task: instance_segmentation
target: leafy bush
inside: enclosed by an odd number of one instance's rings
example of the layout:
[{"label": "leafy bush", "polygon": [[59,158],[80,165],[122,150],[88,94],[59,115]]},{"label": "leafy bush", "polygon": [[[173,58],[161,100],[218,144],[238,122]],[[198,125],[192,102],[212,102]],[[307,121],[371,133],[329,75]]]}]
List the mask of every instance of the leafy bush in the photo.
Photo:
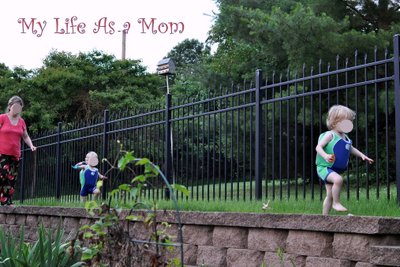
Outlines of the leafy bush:
[{"label": "leafy bush", "polygon": [[63,235],[63,232],[59,226],[53,240],[51,229],[45,230],[44,226],[40,225],[38,232],[38,240],[33,243],[28,243],[24,242],[24,228],[21,227],[19,239],[13,237],[12,233],[1,228],[0,229],[0,266],[5,267],[60,267],[67,266],[74,267],[83,266],[84,263],[79,261],[80,255],[80,249],[70,242],[62,243],[61,239]]}]

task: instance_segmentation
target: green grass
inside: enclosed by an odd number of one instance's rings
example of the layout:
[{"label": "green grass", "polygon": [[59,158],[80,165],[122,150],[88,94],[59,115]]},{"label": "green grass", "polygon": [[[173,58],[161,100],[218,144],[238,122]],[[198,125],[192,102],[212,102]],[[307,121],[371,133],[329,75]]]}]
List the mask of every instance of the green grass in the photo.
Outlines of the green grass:
[{"label": "green grass", "polygon": [[[291,214],[322,214],[322,201],[325,196],[325,188],[321,187],[322,197],[320,201],[320,186],[314,183],[314,199],[311,198],[311,185],[305,185],[305,197],[303,197],[303,184],[298,185],[297,200],[295,196],[294,184],[290,188],[290,197],[288,197],[288,189],[286,184],[282,185],[282,194],[280,194],[280,188],[278,183],[275,184],[275,194],[273,194],[271,182],[268,185],[268,191],[263,184],[262,192],[264,197],[262,201],[250,200],[250,182],[233,183],[232,188],[228,184],[226,192],[224,184],[221,188],[206,185],[202,186],[195,186],[188,189],[191,191],[189,200],[183,199],[178,195],[179,208],[182,210],[192,211],[229,212],[245,212]],[[344,206],[348,208],[348,213],[343,213],[332,210],[330,214],[339,215],[346,215],[350,213],[354,215],[373,216],[383,216],[396,217],[400,216],[400,204],[397,203],[396,186],[392,185],[390,189],[390,199],[388,199],[387,191],[385,187],[379,188],[380,194],[378,198],[376,188],[372,187],[369,188],[369,197],[368,199],[366,189],[360,188],[358,193],[359,197],[357,199],[357,192],[352,184],[350,187],[349,198],[347,198],[347,190],[346,186],[342,189],[341,196],[341,201]],[[173,209],[175,205],[170,201],[161,200],[157,202],[160,209]],[[201,197],[203,192],[207,193],[210,197],[211,201],[196,200],[196,196]],[[262,210],[263,203],[269,202],[269,209]],[[254,184],[252,188],[254,194]],[[266,192],[269,194],[265,197]]]},{"label": "green grass", "polygon": [[[282,214],[322,214],[322,201],[319,200],[319,192],[317,197],[312,200],[309,193],[303,200],[302,194],[297,200],[294,197],[288,198],[265,199],[262,201],[249,200],[245,201],[241,200],[212,200],[208,201],[179,198],[177,202],[180,211],[186,211],[221,212],[250,212],[259,213]],[[332,215],[346,215],[350,213],[354,215],[367,216],[375,216],[396,217],[400,217],[400,206],[396,201],[396,197],[392,195],[390,200],[382,196],[378,200],[374,193],[375,191],[371,190],[370,198],[367,200],[365,192],[360,192],[360,196],[357,201],[355,192],[350,192],[350,198],[346,199],[346,192],[341,192],[342,204],[349,209],[349,213],[341,213],[334,211],[331,212]],[[77,201],[72,201],[66,202],[65,200],[57,201],[50,199],[40,198],[42,199],[34,199],[24,202],[23,205],[48,206],[79,207],[85,206]],[[174,210],[174,202],[171,200],[156,200],[158,209]],[[269,200],[269,208],[265,210],[261,207]],[[143,200],[150,203],[153,201],[147,200]],[[117,204],[114,199],[113,204]],[[128,207],[121,202],[123,206]]]},{"label": "green grass", "polygon": [[[275,184],[275,196],[272,191],[273,186],[270,182],[268,185],[268,191],[264,183],[262,189],[263,197],[263,201],[258,201],[250,200],[250,187],[254,195],[254,185],[249,182],[241,182],[232,184],[210,185],[200,185],[189,187],[189,198],[182,197],[182,194],[177,194],[178,198],[178,206],[180,210],[185,211],[233,212],[247,212],[266,213],[289,214],[322,214],[322,200],[320,200],[320,186],[314,183],[314,199],[311,198],[311,186],[307,185],[303,188],[302,184],[298,184],[298,199],[295,198],[295,189],[293,184],[290,189],[284,184],[281,189],[278,183]],[[350,185],[349,199],[347,199],[347,190],[346,186],[342,189],[341,196],[341,201],[344,206],[348,208],[348,213],[330,212],[334,215],[346,215],[350,213],[354,215],[371,216],[379,216],[400,217],[400,206],[397,202],[396,187],[393,183],[390,189],[390,200],[388,197],[386,188],[381,187],[379,198],[377,196],[376,188],[370,187],[369,194],[369,199],[367,199],[366,189],[359,189],[359,199],[356,198],[357,193],[354,186]],[[52,206],[75,207],[85,207],[78,199],[78,195],[72,196],[63,196],[59,202],[51,198],[30,199],[24,202],[23,205]],[[171,210],[175,209],[173,201],[160,200],[156,201],[159,209],[164,209]],[[156,196],[161,197],[164,193],[164,189],[155,190],[151,189],[144,193],[147,199],[151,199]],[[269,202],[269,209],[262,209],[263,203]],[[205,196],[210,195],[210,201],[204,200],[198,200]],[[325,196],[325,189],[321,187],[323,199]],[[119,205],[125,207],[124,201],[119,201]],[[290,191],[290,197],[288,197],[288,188]],[[118,203],[113,199],[113,205]],[[282,188],[282,194],[279,193]],[[305,192],[305,198],[302,196]],[[266,198],[266,191],[268,194]]]},{"label": "green grass", "polygon": [[[307,199],[301,199],[297,200],[293,199],[288,200],[279,200],[269,201],[269,208],[265,210],[261,208],[266,201],[199,201],[195,201],[191,200],[187,201],[183,200],[178,201],[179,209],[187,211],[198,211],[221,212],[252,212],[259,213],[282,214],[322,214],[322,201]],[[334,211],[330,213],[334,215],[346,215],[350,213],[354,215],[371,216],[383,216],[396,217],[400,216],[400,207],[395,200],[389,200],[384,199],[378,200],[358,200],[343,200],[341,203],[349,209],[349,213],[341,213]],[[157,206],[161,209],[173,209],[173,203],[170,201],[159,201]]]}]

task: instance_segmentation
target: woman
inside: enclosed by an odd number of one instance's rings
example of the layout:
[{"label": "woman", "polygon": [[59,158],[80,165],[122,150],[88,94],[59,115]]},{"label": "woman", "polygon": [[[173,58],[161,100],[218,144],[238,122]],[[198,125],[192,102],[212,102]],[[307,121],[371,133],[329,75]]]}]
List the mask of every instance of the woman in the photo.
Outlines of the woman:
[{"label": "woman", "polygon": [[9,99],[8,103],[7,112],[4,114],[0,114],[0,201],[1,205],[12,205],[12,196],[15,190],[14,187],[18,172],[18,167],[21,154],[21,137],[33,152],[37,149],[32,143],[31,139],[28,134],[26,125],[24,120],[22,119],[21,114],[23,106],[23,101],[19,96],[14,96]]}]

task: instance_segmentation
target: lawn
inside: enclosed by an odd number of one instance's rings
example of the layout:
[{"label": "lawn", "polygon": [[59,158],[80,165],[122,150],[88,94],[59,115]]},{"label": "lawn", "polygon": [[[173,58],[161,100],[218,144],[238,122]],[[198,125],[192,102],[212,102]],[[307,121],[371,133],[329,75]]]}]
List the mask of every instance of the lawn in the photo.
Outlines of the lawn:
[{"label": "lawn", "polygon": [[[251,200],[248,195],[244,201],[241,197],[237,201],[235,190],[233,190],[235,198],[228,194],[225,200],[225,194],[222,194],[220,200],[217,193],[215,199],[205,200],[181,197],[179,193],[177,203],[180,211],[226,212],[244,212],[267,213],[290,214],[322,214],[322,201],[319,197],[319,191],[315,192],[313,200],[308,190],[304,198],[302,193],[299,193],[297,200],[292,192],[289,198],[285,190],[282,195],[276,194],[275,199],[271,198],[272,194],[269,193],[270,198],[265,198],[261,201]],[[346,189],[343,189],[341,196],[343,205],[348,208],[349,211],[345,213],[333,211],[330,214],[337,215],[348,215],[348,214],[364,216],[377,216],[400,217],[400,205],[397,203],[395,186],[391,190],[390,200],[385,194],[377,198],[376,191],[371,188],[369,194],[369,199],[367,199],[365,190],[360,190],[358,200],[356,196],[357,192],[354,190],[350,190],[348,200]],[[76,196],[64,196],[59,200],[54,200],[54,198],[44,198],[32,199],[24,201],[23,205],[48,206],[83,207],[83,204],[78,201]],[[174,210],[174,201],[162,199],[156,201],[158,209]],[[157,191],[150,191],[150,193],[146,193],[143,201],[153,204],[153,197]],[[129,207],[129,197],[119,199],[118,205],[127,208]],[[193,190],[203,191],[200,187],[189,188],[189,197]],[[268,203],[268,209],[262,209],[264,203]],[[164,191],[159,190],[157,195],[161,196]],[[117,204],[117,200],[112,200],[113,205]],[[381,188],[381,192],[386,192],[385,188]],[[18,206],[23,204],[15,202]]]}]

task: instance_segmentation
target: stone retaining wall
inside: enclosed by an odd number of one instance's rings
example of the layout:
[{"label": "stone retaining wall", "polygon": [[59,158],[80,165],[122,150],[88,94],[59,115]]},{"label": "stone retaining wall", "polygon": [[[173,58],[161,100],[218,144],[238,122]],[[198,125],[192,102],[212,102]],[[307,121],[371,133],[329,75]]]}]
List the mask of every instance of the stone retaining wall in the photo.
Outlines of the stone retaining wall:
[{"label": "stone retaining wall", "polygon": [[[338,267],[400,266],[400,218],[343,216],[301,215],[287,215],[242,213],[181,212],[180,217],[182,224],[183,242],[185,266],[241,266],[245,267],[260,266],[270,267],[274,266],[325,267],[333,266]],[[82,209],[54,207],[50,208],[16,206],[18,207],[0,207],[0,225],[18,234],[21,225],[25,226],[26,241],[36,240],[38,223],[43,222],[46,227],[55,229],[60,222],[62,224],[67,238],[73,237],[78,227],[94,220]],[[146,231],[141,223],[137,222],[129,225],[130,236],[137,238],[146,238]],[[174,225],[172,232],[177,233],[176,216],[175,212],[161,212],[157,215],[159,220],[168,222]]]}]

